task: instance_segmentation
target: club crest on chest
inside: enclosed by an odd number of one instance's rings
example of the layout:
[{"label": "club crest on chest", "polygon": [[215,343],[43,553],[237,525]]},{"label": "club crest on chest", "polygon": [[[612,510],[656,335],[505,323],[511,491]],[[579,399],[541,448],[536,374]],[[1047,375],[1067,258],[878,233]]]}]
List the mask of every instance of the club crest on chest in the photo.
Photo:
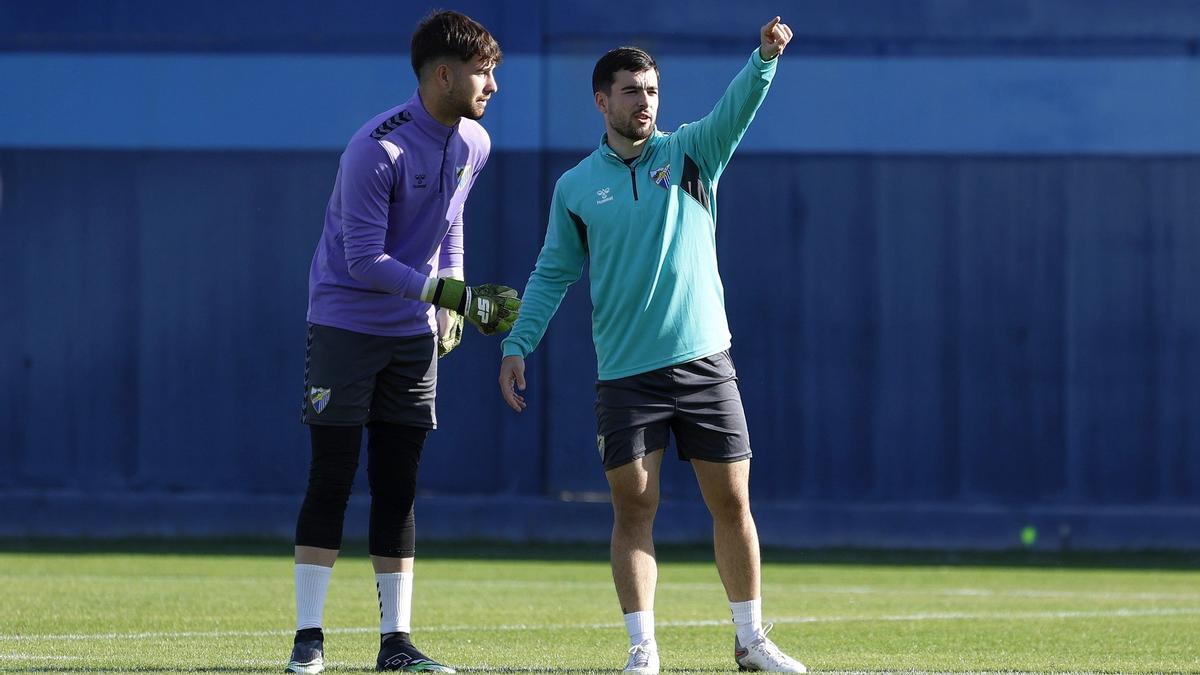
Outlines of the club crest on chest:
[{"label": "club crest on chest", "polygon": [[671,177],[670,174],[670,163],[650,170],[650,177],[653,182],[661,188],[669,190]]}]

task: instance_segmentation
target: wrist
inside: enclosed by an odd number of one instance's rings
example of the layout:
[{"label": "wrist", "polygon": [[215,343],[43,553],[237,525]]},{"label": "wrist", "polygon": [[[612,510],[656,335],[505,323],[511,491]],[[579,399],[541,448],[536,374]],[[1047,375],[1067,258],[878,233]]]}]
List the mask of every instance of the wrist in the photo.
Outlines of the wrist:
[{"label": "wrist", "polygon": [[422,299],[436,306],[452,310],[463,314],[470,300],[470,290],[466,287],[464,282],[456,279],[444,278],[446,279],[429,279],[432,283],[432,289],[427,288],[428,296],[423,295]]},{"label": "wrist", "polygon": [[425,280],[420,296],[420,301],[432,303],[434,294],[436,290],[439,279],[430,277]]}]

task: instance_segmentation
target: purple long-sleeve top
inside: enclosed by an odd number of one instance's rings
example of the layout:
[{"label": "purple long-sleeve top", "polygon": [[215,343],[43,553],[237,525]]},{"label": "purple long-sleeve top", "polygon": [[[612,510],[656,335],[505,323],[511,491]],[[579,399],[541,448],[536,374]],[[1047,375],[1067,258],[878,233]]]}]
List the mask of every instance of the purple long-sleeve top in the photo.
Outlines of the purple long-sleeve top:
[{"label": "purple long-sleeve top", "polygon": [[490,153],[490,137],[479,123],[466,118],[449,128],[430,117],[417,93],[408,102],[375,116],[354,134],[342,155],[333,191],[327,206],[324,227],[310,267],[308,322],[382,336],[411,336],[434,332],[434,307],[419,299],[426,281],[441,271],[463,269],[463,210],[467,196]]}]

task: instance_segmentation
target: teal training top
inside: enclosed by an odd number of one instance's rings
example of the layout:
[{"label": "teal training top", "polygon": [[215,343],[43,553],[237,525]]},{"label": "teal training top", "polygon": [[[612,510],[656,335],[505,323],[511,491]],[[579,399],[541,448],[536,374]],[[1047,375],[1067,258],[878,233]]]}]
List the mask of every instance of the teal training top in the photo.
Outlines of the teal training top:
[{"label": "teal training top", "polygon": [[669,134],[655,130],[638,158],[628,165],[602,140],[599,148],[559,178],[554,191],[545,241],[524,292],[519,319],[502,345],[504,355],[526,356],[537,346],[570,284],[579,279],[585,262],[590,258],[592,327],[600,380],[612,380],[708,356],[728,348],[731,344],[715,245],[716,183],[766,95],[778,59],[764,62],[757,49],[707,117]]}]

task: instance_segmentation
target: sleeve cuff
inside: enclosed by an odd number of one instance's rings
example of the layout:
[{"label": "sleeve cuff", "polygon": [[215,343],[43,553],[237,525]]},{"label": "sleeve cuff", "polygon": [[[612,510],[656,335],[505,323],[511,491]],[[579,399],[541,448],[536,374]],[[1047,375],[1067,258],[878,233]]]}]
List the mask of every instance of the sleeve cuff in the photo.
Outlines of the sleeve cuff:
[{"label": "sleeve cuff", "polygon": [[524,358],[528,355],[524,351],[515,341],[510,338],[507,338],[502,341],[502,357],[517,356]]},{"label": "sleeve cuff", "polygon": [[756,47],[753,51],[751,57],[751,62],[759,71],[766,71],[775,68],[778,61],[778,55],[774,58],[768,61],[763,60],[761,56],[760,47]]}]

